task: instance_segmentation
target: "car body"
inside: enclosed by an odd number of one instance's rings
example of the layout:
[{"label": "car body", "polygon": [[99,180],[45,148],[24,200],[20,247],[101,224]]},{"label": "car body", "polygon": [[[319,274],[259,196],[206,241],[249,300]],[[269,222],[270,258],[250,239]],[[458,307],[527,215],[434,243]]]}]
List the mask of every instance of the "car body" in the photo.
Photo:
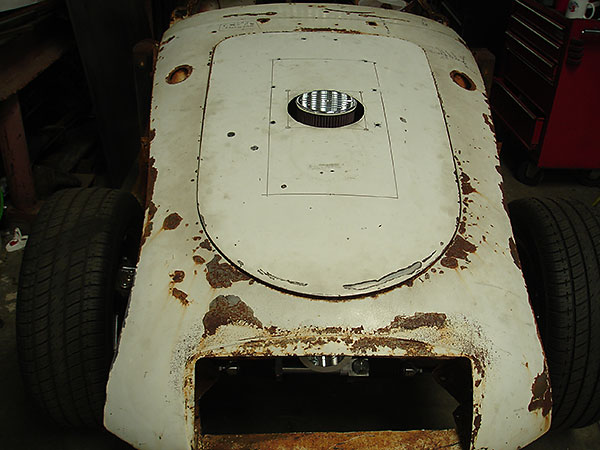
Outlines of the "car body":
[{"label": "car body", "polygon": [[[266,358],[329,355],[435,360],[466,358],[471,366],[467,448],[521,448],[549,430],[551,417],[550,387],[545,360],[505,210],[495,136],[483,82],[471,52],[453,30],[432,20],[392,10],[344,5],[281,4],[217,9],[179,20],[164,34],[156,65],[152,104],[149,185],[142,247],[128,311],[108,384],[104,420],[107,429],[139,449],[228,448],[202,433],[195,406],[204,391],[201,361],[217,358]],[[317,128],[298,123],[288,115],[287,104],[299,94],[323,88],[351,94],[364,105],[365,116],[356,123],[341,128]],[[362,448],[404,448],[417,433],[426,449],[442,438],[447,445],[459,445],[455,432],[396,431],[356,435]],[[272,437],[268,448],[299,448],[326,445],[331,433],[313,434],[310,445],[290,433]],[[260,440],[228,436],[230,448],[267,448]]]}]

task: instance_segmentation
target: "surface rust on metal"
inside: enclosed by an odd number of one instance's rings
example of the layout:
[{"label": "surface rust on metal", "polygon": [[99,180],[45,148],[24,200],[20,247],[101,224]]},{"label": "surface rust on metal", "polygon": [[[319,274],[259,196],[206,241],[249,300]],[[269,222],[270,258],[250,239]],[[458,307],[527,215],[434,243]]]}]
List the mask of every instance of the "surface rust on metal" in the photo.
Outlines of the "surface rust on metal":
[{"label": "surface rust on metal", "polygon": [[174,272],[170,274],[170,276],[172,280],[173,283],[178,283],[182,282],[185,277],[185,272],[181,270],[175,270]]},{"label": "surface rust on metal", "polygon": [[327,27],[319,28],[301,27],[296,30],[297,31],[308,32],[332,32],[346,34],[368,34],[355,30],[347,29],[343,29],[329,28]]},{"label": "surface rust on metal", "polygon": [[531,412],[537,410],[541,410],[543,417],[547,416],[550,412],[552,407],[552,400],[548,372],[546,368],[543,372],[536,376],[532,388],[532,393],[533,395],[531,401],[528,406],[528,410]]},{"label": "surface rust on metal", "polygon": [[519,256],[515,242],[513,238],[511,238],[513,237],[509,238],[509,247],[511,255],[516,266],[520,269],[521,269],[521,264]]},{"label": "surface rust on metal", "polygon": [[446,324],[447,314],[439,313],[428,313],[418,312],[411,316],[396,316],[389,326],[377,330],[378,333],[388,332],[391,330],[397,329],[414,330],[418,328],[424,327],[443,328]]},{"label": "surface rust on metal", "polygon": [[262,328],[262,323],[255,316],[253,310],[238,297],[233,295],[224,296],[220,295],[211,302],[209,306],[209,310],[205,315],[203,319],[203,323],[205,330],[204,335],[213,335],[220,326],[232,324],[242,324]]},{"label": "surface rust on metal", "polygon": [[222,17],[226,18],[235,17],[254,16],[261,16],[265,15],[268,16],[272,16],[277,14],[277,12],[269,11],[271,12],[251,13],[241,13],[225,15]]},{"label": "surface rust on metal", "polygon": [[195,264],[200,265],[205,263],[206,262],[204,258],[198,255],[194,255],[192,258]]},{"label": "surface rust on metal", "polygon": [[209,251],[213,251],[212,245],[208,239],[206,239],[200,243],[199,246],[200,247]]},{"label": "surface rust on metal", "polygon": [[495,128],[491,118],[488,114],[484,113],[483,114],[483,118],[485,123],[490,129],[495,136]]},{"label": "surface rust on metal", "polygon": [[482,417],[480,412],[479,411],[479,406],[475,406],[474,410],[474,414],[473,427],[471,437],[471,443],[474,443],[477,437],[479,430],[481,426]]},{"label": "surface rust on metal", "polygon": [[151,234],[153,226],[153,219],[157,211],[157,207],[151,199],[148,205],[148,218],[143,230],[141,238],[141,245],[142,247],[146,240]]},{"label": "surface rust on metal", "polygon": [[158,170],[154,167],[155,159],[154,157],[150,157],[148,160],[147,188],[146,193],[146,204],[149,205],[153,198],[154,190],[155,185],[158,174]]},{"label": "surface rust on metal", "polygon": [[250,277],[227,262],[220,263],[221,256],[215,255],[211,261],[206,266],[206,278],[212,288],[216,289],[219,288],[227,288],[232,286],[234,282],[247,281],[251,279]]},{"label": "surface rust on metal", "polygon": [[331,432],[264,434],[232,435],[205,435],[199,437],[199,448],[203,450],[294,450],[317,449],[352,450],[361,449],[411,450],[418,449],[460,449],[459,438],[454,430],[416,430],[409,431],[346,432],[342,433]]},{"label": "surface rust on metal", "polygon": [[170,214],[165,218],[163,222],[162,229],[167,230],[173,230],[177,228],[180,224],[183,219],[182,218],[179,214],[174,212]]},{"label": "surface rust on metal", "polygon": [[188,294],[183,291],[173,287],[171,290],[171,294],[177,299],[178,299],[183,306],[187,306],[189,305]]},{"label": "surface rust on metal", "polygon": [[257,19],[257,23],[258,22],[262,24],[266,23],[270,21],[270,18],[261,18]]},{"label": "surface rust on metal", "polygon": [[477,247],[468,241],[460,235],[456,235],[451,245],[447,249],[444,256],[440,262],[444,267],[455,269],[459,266],[458,259],[468,261],[468,253],[476,253]]},{"label": "surface rust on metal", "polygon": [[472,193],[477,191],[470,183],[470,178],[466,173],[462,172],[460,175],[461,190],[464,195],[468,195]]}]

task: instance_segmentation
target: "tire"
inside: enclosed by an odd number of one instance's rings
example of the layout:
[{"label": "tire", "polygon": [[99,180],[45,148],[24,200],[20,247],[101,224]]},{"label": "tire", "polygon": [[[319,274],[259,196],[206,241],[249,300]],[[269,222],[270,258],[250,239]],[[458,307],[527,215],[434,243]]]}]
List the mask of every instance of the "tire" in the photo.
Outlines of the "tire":
[{"label": "tire", "polygon": [[510,203],[509,211],[519,255],[533,310],[536,317],[548,364],[553,399],[552,428],[557,429],[583,427],[600,420],[600,217],[589,207],[577,201],[542,199],[523,199]]},{"label": "tire", "polygon": [[17,345],[22,376],[27,389],[40,408],[60,425],[68,427],[102,427],[106,385],[119,328],[115,323],[122,323],[127,305],[128,291],[118,287],[119,267],[123,264],[134,265],[138,255],[142,216],[140,205],[131,194],[122,191],[100,188],[71,189],[58,192],[44,203],[33,226],[24,254],[20,274],[17,304]]}]

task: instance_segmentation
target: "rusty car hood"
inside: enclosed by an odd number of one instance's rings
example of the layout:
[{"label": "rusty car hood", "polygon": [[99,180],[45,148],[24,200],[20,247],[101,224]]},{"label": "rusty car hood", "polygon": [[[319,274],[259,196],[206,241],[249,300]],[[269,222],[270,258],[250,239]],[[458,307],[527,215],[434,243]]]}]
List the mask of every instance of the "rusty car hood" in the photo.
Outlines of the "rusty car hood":
[{"label": "rusty car hood", "polygon": [[[471,448],[518,448],[534,440],[550,428],[550,390],[543,352],[514,247],[510,222],[504,207],[498,156],[484,85],[471,52],[453,31],[439,23],[413,15],[369,7],[283,4],[233,8],[205,12],[178,22],[165,33],[157,58],[152,105],[149,186],[142,248],[128,311],[108,385],[104,422],[110,431],[142,449],[199,449],[196,423],[196,364],[206,358],[263,358],[315,355],[440,359],[463,358],[470,360],[472,397]],[[288,119],[285,104],[296,93],[316,89],[344,89],[365,103],[365,121],[333,130],[313,129]]]},{"label": "rusty car hood", "polygon": [[[378,36],[364,36],[353,34],[299,32],[256,34],[233,37],[217,44],[213,53],[200,146],[198,201],[203,226],[211,242],[230,263],[260,281],[301,294],[325,297],[346,297],[376,292],[418,276],[437,259],[451,242],[460,215],[458,182],[445,122],[433,76],[424,50],[412,42]],[[333,128],[320,128],[299,123],[288,114],[288,102],[305,91],[332,89],[353,95],[364,106],[365,114],[356,124]],[[343,48],[352,48],[352,55],[342,53]]]}]

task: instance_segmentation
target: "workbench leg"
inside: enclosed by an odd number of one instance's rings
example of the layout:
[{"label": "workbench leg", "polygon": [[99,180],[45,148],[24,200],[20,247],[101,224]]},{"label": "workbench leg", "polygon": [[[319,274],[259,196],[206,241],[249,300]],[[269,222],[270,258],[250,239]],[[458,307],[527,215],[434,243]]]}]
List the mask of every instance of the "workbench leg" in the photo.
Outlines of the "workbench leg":
[{"label": "workbench leg", "polygon": [[0,103],[0,151],[6,172],[10,197],[15,210],[25,212],[33,210],[36,204],[36,197],[28,149],[22,119],[19,100],[17,94],[13,94],[5,100]]}]

